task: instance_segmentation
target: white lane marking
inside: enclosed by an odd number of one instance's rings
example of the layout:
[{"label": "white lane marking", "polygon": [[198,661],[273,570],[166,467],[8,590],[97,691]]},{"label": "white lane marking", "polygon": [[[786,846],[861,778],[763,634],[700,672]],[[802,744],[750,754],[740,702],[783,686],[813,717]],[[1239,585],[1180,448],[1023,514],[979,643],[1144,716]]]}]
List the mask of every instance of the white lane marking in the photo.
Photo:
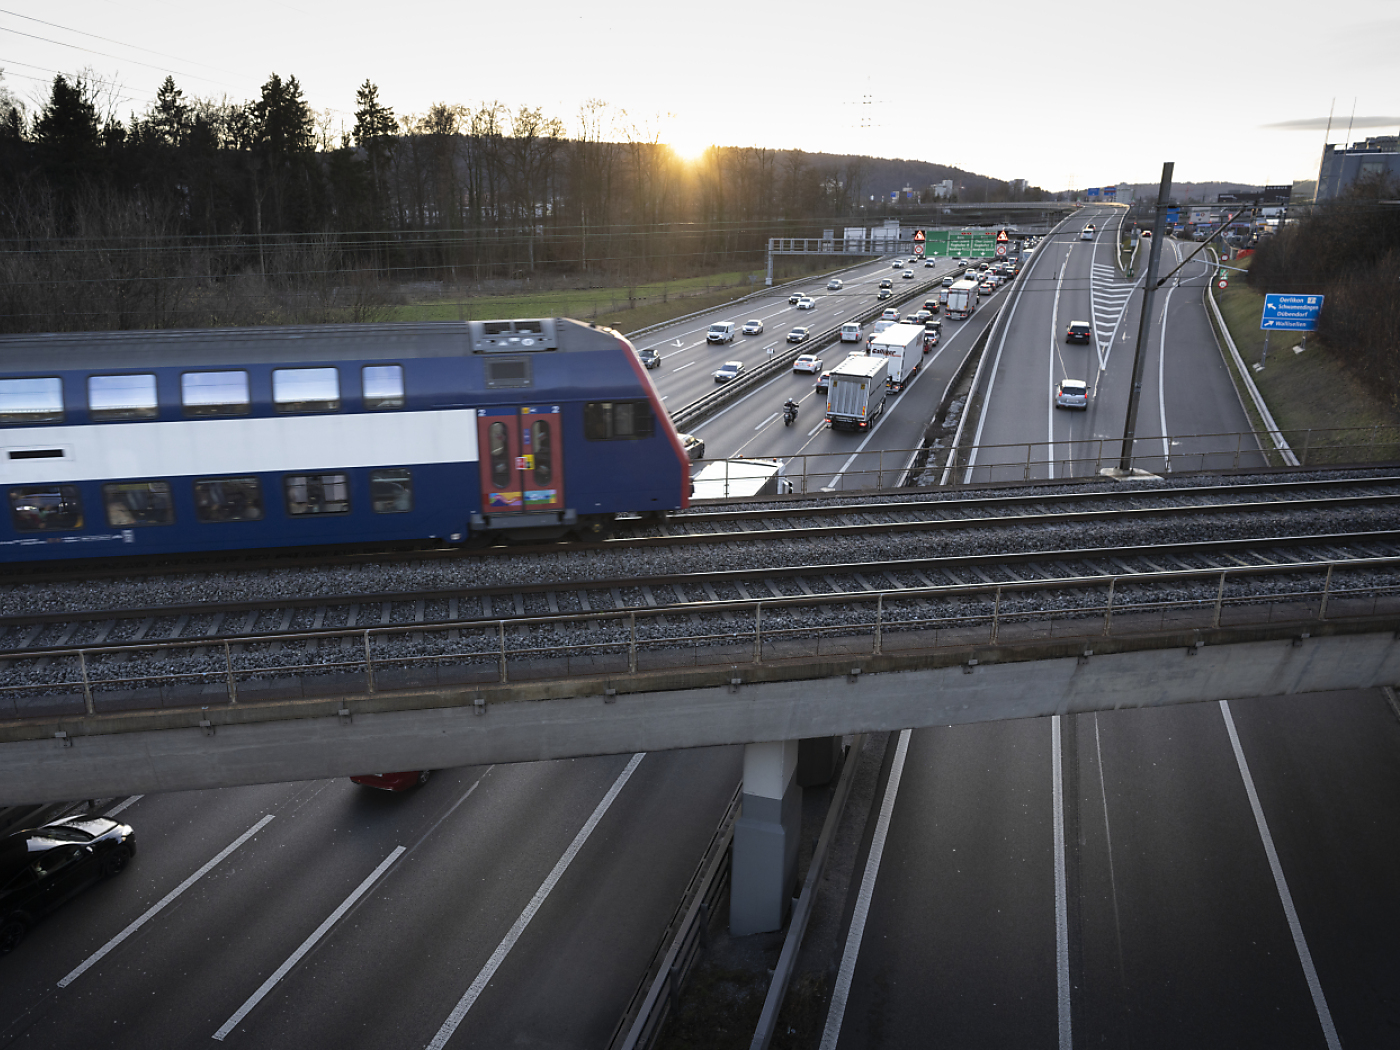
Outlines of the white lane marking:
[{"label": "white lane marking", "polygon": [[1098,712],[1094,716],[1095,744],[1103,807],[1105,827],[1105,838],[1115,925],[1115,936],[1117,945],[1120,979],[1126,982],[1126,975],[1122,946],[1120,911],[1116,888],[1116,877],[1114,868],[1110,826],[1100,736]]},{"label": "white lane marking", "polygon": [[671,369],[671,372],[674,373],[689,367],[699,362],[697,360],[693,360],[682,365],[677,366]]},{"label": "white lane marking", "polygon": [[166,895],[58,982],[59,989],[66,987],[98,962],[158,913],[181,895],[218,864],[274,819],[274,815],[269,814],[264,817]]},{"label": "white lane marking", "polygon": [[873,892],[898,790],[912,730],[906,729],[901,732],[876,826],[832,996],[820,1050],[835,1050],[844,1016],[865,925],[873,896]]},{"label": "white lane marking", "polygon": [[1071,1035],[1071,1007],[1067,899],[1061,728],[1059,714],[1052,717],[1052,783],[1053,805],[1056,946],[1057,989],[1059,1050],[1074,1050]]},{"label": "white lane marking", "polygon": [[237,1010],[212,1037],[219,1041],[223,1041],[271,990],[344,915],[406,850],[401,844],[387,857],[359,885]]},{"label": "white lane marking", "polygon": [[428,1050],[441,1050],[455,1032],[522,934],[627,782],[646,754],[637,752],[631,759],[575,837],[456,1006],[428,1045]]},{"label": "white lane marking", "polygon": [[1220,707],[1256,823],[1306,980],[1329,1050],[1341,1050],[1341,1045],[1314,966],[1301,926],[1246,760],[1227,701],[1220,701]]},{"label": "white lane marking", "polygon": [[[1067,252],[1060,272],[1057,278],[1055,293],[1052,303],[1052,319],[1050,332],[1051,344],[1051,351],[1049,363],[1049,384],[1052,392],[1056,389],[1055,366],[1059,349],[1057,341],[1058,321],[1058,304],[1069,259],[1073,251],[1072,243]],[[1054,432],[1055,402],[1053,392],[1047,408],[1047,439],[1047,477],[1051,479],[1055,478],[1054,469],[1055,450],[1054,441]]]},{"label": "white lane marking", "polygon": [[827,426],[827,421],[823,418],[814,428],[807,433],[807,437],[810,438],[816,434]]},{"label": "white lane marking", "polygon": [[1160,431],[1166,472],[1171,472],[1169,439],[1165,414],[1164,381],[1165,345],[1167,326],[1167,313],[1172,295],[1176,288],[1175,283],[1167,292],[1165,297],[1160,327],[1158,382]]},{"label": "white lane marking", "polygon": [[137,794],[129,797],[107,812],[104,816],[111,818],[122,812],[143,798],[144,795]]},{"label": "white lane marking", "polygon": [[778,413],[775,412],[765,419],[759,424],[753,428],[756,431],[760,430],[767,426],[767,424],[778,418]]}]

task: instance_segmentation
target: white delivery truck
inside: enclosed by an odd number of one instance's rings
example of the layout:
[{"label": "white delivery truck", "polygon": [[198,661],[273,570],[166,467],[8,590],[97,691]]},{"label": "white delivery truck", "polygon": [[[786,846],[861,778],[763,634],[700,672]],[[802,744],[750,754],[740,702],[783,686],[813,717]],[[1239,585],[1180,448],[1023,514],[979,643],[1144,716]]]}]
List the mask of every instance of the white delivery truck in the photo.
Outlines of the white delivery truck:
[{"label": "white delivery truck", "polygon": [[910,380],[922,362],[925,331],[923,325],[900,323],[887,329],[871,340],[866,352],[873,357],[884,357],[887,361],[887,383],[891,391],[899,393]]},{"label": "white delivery truck", "polygon": [[955,319],[962,319],[968,317],[974,312],[979,300],[978,286],[976,280],[962,279],[954,283],[948,291],[948,299],[945,313],[948,318]]},{"label": "white delivery truck", "polygon": [[792,493],[792,481],[784,476],[786,461],[778,459],[730,459],[710,462],[692,477],[691,498],[696,499],[738,499]]},{"label": "white delivery truck", "polygon": [[865,430],[874,422],[883,409],[888,392],[886,378],[888,363],[885,357],[854,355],[830,373],[827,395],[827,420],[833,429]]}]

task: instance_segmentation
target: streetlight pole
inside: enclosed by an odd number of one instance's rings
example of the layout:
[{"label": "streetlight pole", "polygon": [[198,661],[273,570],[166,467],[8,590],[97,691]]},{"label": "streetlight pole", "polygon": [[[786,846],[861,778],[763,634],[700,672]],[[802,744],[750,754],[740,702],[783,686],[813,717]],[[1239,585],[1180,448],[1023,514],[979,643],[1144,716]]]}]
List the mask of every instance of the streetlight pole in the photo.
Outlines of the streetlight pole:
[{"label": "streetlight pole", "polygon": [[1163,170],[1152,233],[1147,272],[1144,281],[1144,296],[1134,358],[1130,396],[1125,424],[1120,466],[1121,473],[1126,474],[1131,470],[1132,454],[1152,312],[1162,245],[1162,238],[1174,167],[1174,162],[1164,162]]}]

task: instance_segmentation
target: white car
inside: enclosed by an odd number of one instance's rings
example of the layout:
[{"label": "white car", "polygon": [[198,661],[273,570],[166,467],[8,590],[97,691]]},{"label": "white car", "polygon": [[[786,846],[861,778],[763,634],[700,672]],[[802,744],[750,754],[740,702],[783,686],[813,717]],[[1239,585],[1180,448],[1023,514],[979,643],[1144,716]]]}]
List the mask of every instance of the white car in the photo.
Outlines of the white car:
[{"label": "white car", "polygon": [[804,296],[798,300],[796,306],[798,310],[810,310],[815,308],[815,299],[808,296]]},{"label": "white car", "polygon": [[815,355],[811,354],[803,354],[794,361],[793,371],[811,374],[817,374],[821,372],[822,368],[822,360]]},{"label": "white car", "polygon": [[899,269],[904,266],[904,260],[897,259],[892,261],[891,268],[894,269]]},{"label": "white car", "polygon": [[898,321],[899,317],[899,311],[895,308],[886,308],[881,315],[881,320]]},{"label": "white car", "polygon": [[842,325],[841,329],[840,338],[841,342],[859,342],[862,337],[862,328],[860,324],[856,322],[847,322]]},{"label": "white car", "polygon": [[924,263],[925,268],[932,268],[936,266],[936,260],[932,258],[927,258]]},{"label": "white car", "polygon": [[943,287],[951,287],[953,283],[955,283],[956,278],[951,275],[944,277],[941,283]]},{"label": "white car", "polygon": [[833,278],[827,283],[827,289],[832,291],[841,290],[843,286],[843,282],[839,279]]},{"label": "white car", "polygon": [[744,335],[755,335],[764,333],[764,324],[762,320],[758,319],[749,319],[743,326],[742,330]]},{"label": "white car", "polygon": [[1082,380],[1062,379],[1056,388],[1054,401],[1055,407],[1087,409],[1088,401],[1088,387],[1086,382]]},{"label": "white car", "polygon": [[914,273],[912,269],[907,269],[907,268],[902,271],[901,277],[905,279],[911,279],[914,277]]}]

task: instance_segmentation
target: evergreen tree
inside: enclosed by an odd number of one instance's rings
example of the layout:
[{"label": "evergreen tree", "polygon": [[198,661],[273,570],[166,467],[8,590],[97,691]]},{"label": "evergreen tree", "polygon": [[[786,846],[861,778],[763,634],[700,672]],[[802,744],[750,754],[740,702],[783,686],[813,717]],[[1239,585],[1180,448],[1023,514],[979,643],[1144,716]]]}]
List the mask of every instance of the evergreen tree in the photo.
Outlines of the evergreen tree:
[{"label": "evergreen tree", "polygon": [[97,112],[83,81],[79,79],[70,84],[62,74],[55,76],[50,99],[34,123],[34,139],[38,147],[41,161],[56,189],[69,192],[86,177],[95,173],[100,155],[101,135]]},{"label": "evergreen tree", "polygon": [[356,122],[352,133],[355,144],[365,151],[370,170],[370,185],[375,225],[379,223],[385,213],[385,182],[388,166],[391,161],[396,140],[397,122],[392,109],[379,103],[377,86],[367,79],[359,88],[356,95],[357,109],[355,113]]},{"label": "evergreen tree", "polygon": [[261,97],[251,105],[254,146],[274,156],[310,152],[314,142],[314,123],[312,114],[296,77],[290,77],[284,82],[275,72],[261,88]]},{"label": "evergreen tree", "polygon": [[158,90],[155,102],[145,122],[150,134],[157,141],[172,147],[178,147],[182,145],[190,131],[192,116],[190,108],[184,101],[183,93],[177,88],[171,76],[167,76]]}]

